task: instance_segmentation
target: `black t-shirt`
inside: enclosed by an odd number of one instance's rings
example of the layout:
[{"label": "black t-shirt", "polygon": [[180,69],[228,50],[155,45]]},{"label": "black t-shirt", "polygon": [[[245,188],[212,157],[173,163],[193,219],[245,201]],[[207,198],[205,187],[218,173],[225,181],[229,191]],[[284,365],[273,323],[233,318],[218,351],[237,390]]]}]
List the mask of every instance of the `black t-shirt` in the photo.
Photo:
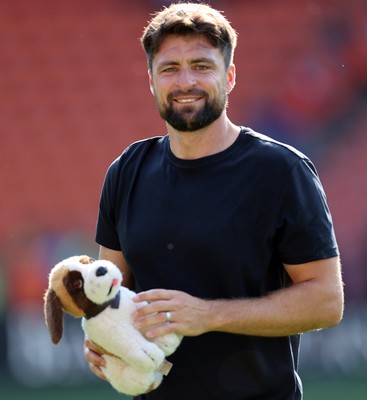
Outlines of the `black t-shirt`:
[{"label": "black t-shirt", "polygon": [[[244,127],[234,144],[220,153],[195,160],[182,160],[174,156],[170,149],[168,136],[148,139],[132,144],[109,168],[102,190],[96,240],[105,247],[122,251],[135,277],[137,291],[159,288],[182,290],[196,296],[209,299],[258,297],[290,284],[282,263],[295,264],[304,263],[339,255],[331,218],[322,187],[314,167],[310,160],[298,151]],[[193,338],[185,338],[179,349],[169,358],[175,365],[159,388],[140,399],[163,400],[192,400],[297,399],[301,399],[301,386],[297,373],[299,336],[267,338],[213,332]]]}]

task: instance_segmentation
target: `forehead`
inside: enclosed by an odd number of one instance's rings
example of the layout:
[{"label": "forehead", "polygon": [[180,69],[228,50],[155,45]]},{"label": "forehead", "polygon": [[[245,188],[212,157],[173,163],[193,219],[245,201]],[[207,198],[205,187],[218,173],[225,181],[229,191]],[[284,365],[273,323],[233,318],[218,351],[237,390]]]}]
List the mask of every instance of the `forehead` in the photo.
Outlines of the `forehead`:
[{"label": "forehead", "polygon": [[189,61],[195,59],[208,58],[218,63],[223,59],[221,52],[203,35],[170,35],[163,39],[158,51],[153,58],[153,64],[156,65],[170,61],[176,62]]}]

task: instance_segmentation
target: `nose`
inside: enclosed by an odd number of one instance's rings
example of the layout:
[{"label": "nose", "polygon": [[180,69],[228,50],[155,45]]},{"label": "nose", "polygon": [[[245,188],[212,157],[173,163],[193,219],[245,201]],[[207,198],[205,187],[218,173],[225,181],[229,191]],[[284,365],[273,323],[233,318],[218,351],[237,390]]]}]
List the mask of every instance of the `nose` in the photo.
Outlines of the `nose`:
[{"label": "nose", "polygon": [[102,267],[99,267],[96,271],[96,275],[97,277],[106,275],[107,273],[107,268],[100,266]]},{"label": "nose", "polygon": [[190,87],[195,85],[196,84],[196,80],[194,76],[193,75],[193,70],[192,72],[190,68],[182,68],[179,72],[178,76],[177,77],[177,84],[181,87]]}]

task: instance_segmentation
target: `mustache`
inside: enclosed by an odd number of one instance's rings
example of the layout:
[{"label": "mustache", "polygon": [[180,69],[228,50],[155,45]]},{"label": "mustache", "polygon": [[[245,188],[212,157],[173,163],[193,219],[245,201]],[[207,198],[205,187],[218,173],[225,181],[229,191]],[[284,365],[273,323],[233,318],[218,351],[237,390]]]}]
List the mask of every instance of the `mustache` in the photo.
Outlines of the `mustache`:
[{"label": "mustache", "polygon": [[174,98],[182,96],[191,96],[208,98],[208,93],[205,91],[198,89],[194,89],[192,88],[186,91],[178,90],[172,92],[168,94],[167,99],[171,102]]}]

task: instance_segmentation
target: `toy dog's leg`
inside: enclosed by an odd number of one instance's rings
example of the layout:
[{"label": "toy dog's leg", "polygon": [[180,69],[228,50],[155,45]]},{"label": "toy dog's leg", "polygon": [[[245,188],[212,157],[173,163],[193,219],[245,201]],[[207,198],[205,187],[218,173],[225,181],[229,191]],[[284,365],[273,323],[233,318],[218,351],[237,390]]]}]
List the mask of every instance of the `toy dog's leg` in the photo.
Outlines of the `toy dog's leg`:
[{"label": "toy dog's leg", "polygon": [[142,337],[141,340],[135,340],[130,343],[126,342],[124,347],[126,348],[120,353],[115,353],[125,360],[125,361],[143,372],[150,372],[159,368],[163,362],[165,357],[164,351],[159,348],[156,344],[149,341]]},{"label": "toy dog's leg", "polygon": [[[155,343],[151,342],[129,325],[125,325],[119,328],[122,330],[116,334],[116,338],[124,338],[119,340],[115,340],[111,344],[111,338],[106,336],[106,345],[108,340],[110,341],[108,348],[109,352],[121,358],[135,368],[143,372],[151,372],[158,369],[162,364],[165,358],[164,351],[159,348]],[[103,343],[99,341],[103,348]]]},{"label": "toy dog's leg", "polygon": [[158,387],[162,380],[162,374],[158,372],[153,372],[145,373],[137,370],[120,359],[116,357],[108,355],[104,355],[107,366],[102,370],[110,383],[117,391],[125,394],[134,396],[148,392]]},{"label": "toy dog's leg", "polygon": [[167,334],[153,339],[152,342],[156,344],[159,348],[163,350],[164,353],[166,357],[167,356],[171,355],[177,348],[181,342],[182,338],[182,336],[176,334],[170,333],[172,334]]}]

